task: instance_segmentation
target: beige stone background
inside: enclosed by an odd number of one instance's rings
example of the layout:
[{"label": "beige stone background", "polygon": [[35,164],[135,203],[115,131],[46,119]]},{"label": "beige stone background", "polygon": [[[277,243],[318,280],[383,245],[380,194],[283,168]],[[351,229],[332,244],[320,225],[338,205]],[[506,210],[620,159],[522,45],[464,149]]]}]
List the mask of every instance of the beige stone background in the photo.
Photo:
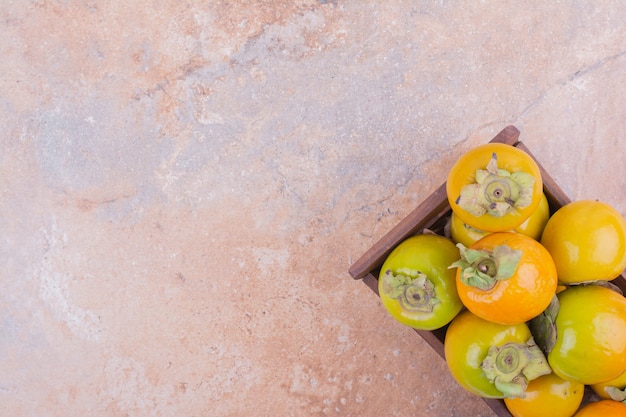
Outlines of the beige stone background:
[{"label": "beige stone background", "polygon": [[446,179],[447,169],[464,150],[487,141],[509,123],[520,128],[523,140],[572,199],[602,199],[626,214],[626,177],[622,174],[626,145],[626,4],[622,1],[210,1],[4,1],[0,10],[0,221],[0,403],[5,416],[493,416],[486,404],[456,386],[443,362],[414,332],[389,319],[374,293],[346,273],[352,263]]}]

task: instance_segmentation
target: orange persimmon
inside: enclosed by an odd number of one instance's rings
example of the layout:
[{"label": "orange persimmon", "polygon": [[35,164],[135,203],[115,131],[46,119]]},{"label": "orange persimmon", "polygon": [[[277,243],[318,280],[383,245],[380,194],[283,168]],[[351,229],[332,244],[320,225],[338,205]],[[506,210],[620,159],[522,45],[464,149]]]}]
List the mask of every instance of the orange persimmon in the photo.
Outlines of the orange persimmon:
[{"label": "orange persimmon", "polygon": [[547,308],[555,294],[558,281],[556,268],[550,254],[540,243],[529,237],[511,232],[497,232],[486,236],[467,248],[458,243],[462,259],[451,265],[458,268],[456,276],[458,294],[464,305],[477,316],[492,322],[502,324],[513,324],[525,322],[539,315]]}]

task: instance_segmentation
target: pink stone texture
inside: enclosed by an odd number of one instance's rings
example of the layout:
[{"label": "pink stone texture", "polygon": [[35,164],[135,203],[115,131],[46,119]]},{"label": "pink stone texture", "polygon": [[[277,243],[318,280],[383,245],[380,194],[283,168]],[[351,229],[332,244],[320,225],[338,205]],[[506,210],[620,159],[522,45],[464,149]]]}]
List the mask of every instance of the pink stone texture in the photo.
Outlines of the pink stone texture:
[{"label": "pink stone texture", "polygon": [[626,176],[622,173],[626,146],[626,5],[622,1],[591,2],[295,1],[94,1],[27,0],[5,2],[0,13],[0,389],[2,416],[185,416],[194,417],[408,416],[485,417],[494,415],[482,400],[464,392],[450,376],[445,363],[416,333],[390,318],[373,292],[347,274],[351,264],[444,181],[449,167],[463,151],[485,142],[510,123],[520,128],[521,138],[572,199],[602,199],[626,215]]}]

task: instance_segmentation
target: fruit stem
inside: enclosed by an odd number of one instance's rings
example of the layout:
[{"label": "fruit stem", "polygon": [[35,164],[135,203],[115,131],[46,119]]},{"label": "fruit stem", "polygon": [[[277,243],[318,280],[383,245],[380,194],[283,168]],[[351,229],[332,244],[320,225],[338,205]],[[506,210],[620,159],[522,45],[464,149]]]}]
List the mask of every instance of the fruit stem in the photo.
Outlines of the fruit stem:
[{"label": "fruit stem", "polygon": [[468,184],[463,187],[456,201],[457,205],[466,211],[477,217],[486,214],[496,217],[502,217],[511,211],[528,207],[531,203],[535,179],[532,175],[525,172],[511,172],[497,167],[497,155],[494,151],[486,169],[478,169],[475,174],[476,182],[472,184]]},{"label": "fruit stem", "polygon": [[400,273],[395,275],[391,270],[387,270],[381,277],[384,291],[390,298],[397,299],[405,311],[423,313],[431,313],[436,305],[441,302],[436,295],[435,287],[425,274],[420,271],[415,272],[417,276],[413,277]]},{"label": "fruit stem", "polygon": [[481,364],[481,368],[490,382],[508,398],[524,398],[526,389],[529,382],[543,375],[551,373],[551,369],[544,355],[531,337],[525,344],[515,343],[512,342],[504,344],[500,347],[492,346],[489,350],[487,355]]},{"label": "fruit stem", "polygon": [[457,267],[461,269],[460,278],[464,284],[487,291],[494,287],[498,281],[505,280],[511,277],[517,269],[522,253],[520,250],[514,250],[506,245],[499,245],[493,248],[493,251],[466,248],[462,243],[457,243],[460,253],[460,259],[452,264],[450,268]]}]

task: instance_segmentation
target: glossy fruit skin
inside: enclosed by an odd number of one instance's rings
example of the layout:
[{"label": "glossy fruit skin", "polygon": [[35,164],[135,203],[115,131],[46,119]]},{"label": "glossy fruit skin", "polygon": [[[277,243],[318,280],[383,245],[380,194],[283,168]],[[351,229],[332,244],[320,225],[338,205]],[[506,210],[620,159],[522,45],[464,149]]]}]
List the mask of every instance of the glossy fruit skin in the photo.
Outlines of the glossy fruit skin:
[{"label": "glossy fruit skin", "polygon": [[[447,178],[446,189],[448,200],[452,209],[460,218],[463,222],[477,229],[490,232],[511,230],[519,226],[535,211],[539,204],[543,193],[543,184],[539,167],[532,157],[516,147],[500,143],[488,143],[474,148],[461,155],[450,170]],[[476,170],[485,169],[495,152],[498,162],[498,168],[504,169],[510,172],[525,172],[533,176],[535,180],[533,187],[531,204],[521,209],[515,210],[501,217],[497,217],[487,214],[476,216],[469,213],[460,207],[456,202],[464,185],[476,183]]]},{"label": "glossy fruit skin", "polygon": [[[511,231],[528,236],[538,241],[541,239],[543,230],[550,216],[549,205],[545,194],[542,194],[540,203],[536,210],[518,227]],[[491,232],[482,231],[467,225],[453,211],[450,218],[450,230],[453,241],[460,243],[468,247]]]},{"label": "glossy fruit skin", "polygon": [[410,237],[399,244],[388,256],[380,270],[381,277],[387,270],[413,277],[417,276],[418,270],[425,274],[434,286],[436,295],[440,302],[434,306],[432,313],[417,313],[404,310],[398,300],[388,296],[383,284],[383,280],[379,278],[379,292],[382,303],[387,310],[395,319],[401,323],[419,330],[433,330],[442,327],[450,322],[459,312],[463,307],[456,290],[455,271],[447,267],[459,258],[459,251],[452,241],[442,236],[430,234],[421,234]]},{"label": "glossy fruit skin", "polygon": [[575,382],[563,380],[553,373],[540,377],[530,382],[526,390],[526,398],[505,398],[504,401],[510,413],[515,417],[534,417],[538,415],[538,410],[543,415],[553,417],[572,417],[579,407],[582,401],[584,393],[584,385]]},{"label": "glossy fruit skin", "polygon": [[549,304],[556,290],[558,283],[556,269],[550,255],[546,249],[533,239],[520,234],[509,232],[498,232],[489,234],[472,245],[471,249],[480,249],[492,251],[497,245],[508,245],[511,249],[523,251],[515,274],[509,278],[498,282],[490,290],[484,290],[464,284],[461,279],[461,268],[456,269],[457,290],[464,305],[476,315],[486,320],[501,324],[513,324],[525,322],[535,317],[543,312]]},{"label": "glossy fruit skin", "polygon": [[592,402],[586,405],[577,412],[573,417],[626,417],[626,404],[610,400],[600,400],[602,401]]},{"label": "glossy fruit skin", "polygon": [[508,342],[519,343],[526,343],[532,336],[528,327],[525,323],[513,325],[502,325],[486,321],[468,311],[464,310],[453,320],[447,330],[444,343],[445,359],[451,374],[460,385],[469,392],[484,398],[504,398],[504,394],[496,388],[494,384],[489,381],[480,367],[491,346],[501,346]]},{"label": "glossy fruit skin", "polygon": [[626,387],[626,371],[614,379],[613,379],[600,383],[591,385],[592,390],[600,397],[603,399],[611,399],[609,394],[605,390],[606,387],[614,387],[620,390],[624,390]]},{"label": "glossy fruit skin", "polygon": [[574,283],[597,280],[611,280],[617,277],[626,267],[626,222],[619,212],[609,205],[603,202],[587,200],[580,200],[567,204],[556,211],[548,221],[544,229],[541,242],[551,254],[557,267],[560,281],[564,283]]},{"label": "glossy fruit skin", "polygon": [[557,336],[556,343],[546,357],[553,371],[562,378],[589,385],[601,383],[617,377],[626,371],[626,298],[611,289],[596,285],[573,286],[558,294],[560,308],[555,321]]}]

